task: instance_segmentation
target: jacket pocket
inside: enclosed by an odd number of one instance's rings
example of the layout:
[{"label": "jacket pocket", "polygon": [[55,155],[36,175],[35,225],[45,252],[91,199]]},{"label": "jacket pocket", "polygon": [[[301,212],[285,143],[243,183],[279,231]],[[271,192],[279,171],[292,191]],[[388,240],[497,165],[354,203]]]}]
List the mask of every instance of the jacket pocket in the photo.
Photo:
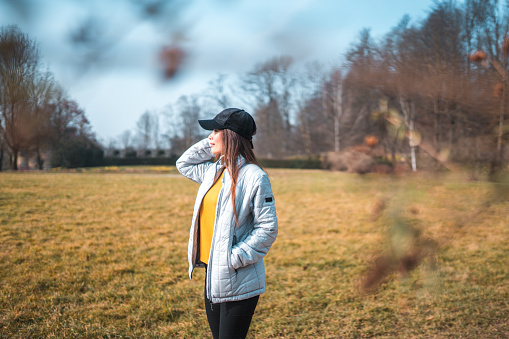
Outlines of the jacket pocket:
[{"label": "jacket pocket", "polygon": [[237,244],[237,238],[235,234],[233,234],[232,239],[232,241],[229,252],[228,253],[228,267],[230,275],[230,281],[233,288],[233,284],[236,282],[238,273],[237,269],[233,268],[232,259],[231,260],[232,255],[232,251],[233,247]]},{"label": "jacket pocket", "polygon": [[233,290],[234,294],[242,294],[249,293],[255,290],[259,289],[260,283],[260,278],[257,271],[256,267],[258,263],[254,264],[249,264],[245,266],[238,268],[232,276]]}]

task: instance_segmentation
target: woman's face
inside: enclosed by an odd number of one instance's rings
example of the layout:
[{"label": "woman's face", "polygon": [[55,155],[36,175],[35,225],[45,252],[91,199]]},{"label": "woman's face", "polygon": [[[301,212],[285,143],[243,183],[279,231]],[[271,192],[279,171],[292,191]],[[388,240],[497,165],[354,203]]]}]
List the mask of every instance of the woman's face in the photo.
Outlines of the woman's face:
[{"label": "woman's face", "polygon": [[211,152],[216,155],[222,155],[224,150],[223,149],[223,145],[222,130],[218,130],[216,129],[212,131],[212,132],[208,137],[211,148]]}]

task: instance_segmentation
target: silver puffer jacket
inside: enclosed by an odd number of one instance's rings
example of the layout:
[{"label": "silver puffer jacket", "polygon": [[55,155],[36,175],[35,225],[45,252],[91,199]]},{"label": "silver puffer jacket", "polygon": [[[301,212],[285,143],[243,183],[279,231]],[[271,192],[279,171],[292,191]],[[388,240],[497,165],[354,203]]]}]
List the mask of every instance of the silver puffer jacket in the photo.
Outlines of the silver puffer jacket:
[{"label": "silver puffer jacket", "polygon": [[[276,215],[275,202],[268,176],[261,168],[253,164],[247,164],[245,158],[240,157],[240,168],[236,190],[236,206],[239,225],[235,221],[230,194],[231,178],[228,171],[224,172],[221,189],[218,196],[214,229],[209,258],[206,281],[206,296],[213,303],[241,300],[262,294],[265,290],[265,271],[263,258],[267,253],[276,238],[278,231],[278,224]],[[195,202],[188,247],[189,273],[190,279],[194,269],[197,265],[199,211],[203,198],[213,184],[214,177],[222,165],[221,160],[215,163],[210,162],[212,155],[208,140],[204,139],[191,147],[177,160],[176,166],[180,173],[190,179],[200,184]]]}]

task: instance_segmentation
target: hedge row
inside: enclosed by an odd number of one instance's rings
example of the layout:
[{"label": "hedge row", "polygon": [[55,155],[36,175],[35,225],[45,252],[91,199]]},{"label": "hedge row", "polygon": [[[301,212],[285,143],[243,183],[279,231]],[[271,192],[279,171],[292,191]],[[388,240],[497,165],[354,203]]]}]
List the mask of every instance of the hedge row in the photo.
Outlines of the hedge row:
[{"label": "hedge row", "polygon": [[172,156],[170,157],[162,157],[148,158],[128,157],[124,158],[114,157],[104,157],[101,161],[101,166],[134,166],[138,165],[161,166],[174,166],[178,157],[176,156]]},{"label": "hedge row", "polygon": [[319,159],[307,158],[295,158],[293,159],[260,159],[259,161],[262,167],[273,168],[283,168],[304,169],[322,169],[322,164]]},{"label": "hedge row", "polygon": [[[132,157],[123,158],[113,157],[103,157],[96,166],[134,166],[139,165],[162,166],[164,165],[169,166],[174,166],[179,156],[173,156],[169,157],[142,158]],[[293,159],[260,159],[259,161],[262,167],[273,168],[284,168],[307,169],[322,169],[320,159],[298,158]]]}]

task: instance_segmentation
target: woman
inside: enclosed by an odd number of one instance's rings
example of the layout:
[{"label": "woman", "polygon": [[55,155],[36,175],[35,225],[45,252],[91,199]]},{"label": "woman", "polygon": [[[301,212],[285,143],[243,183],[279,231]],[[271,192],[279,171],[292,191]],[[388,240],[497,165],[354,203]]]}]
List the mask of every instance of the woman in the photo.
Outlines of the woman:
[{"label": "woman", "polygon": [[[256,125],[251,115],[241,109],[227,108],[210,120],[198,120],[201,127],[212,132],[207,139],[202,140],[191,147],[178,159],[176,165],[179,172],[188,178],[200,184],[194,208],[188,247],[189,273],[191,279],[194,267],[205,267],[205,305],[208,322],[214,338],[245,338],[259,297],[265,290],[265,272],[263,259],[279,233],[273,194],[268,176],[259,166],[252,150],[252,137],[256,132]],[[214,154],[216,162],[209,162]]]}]

